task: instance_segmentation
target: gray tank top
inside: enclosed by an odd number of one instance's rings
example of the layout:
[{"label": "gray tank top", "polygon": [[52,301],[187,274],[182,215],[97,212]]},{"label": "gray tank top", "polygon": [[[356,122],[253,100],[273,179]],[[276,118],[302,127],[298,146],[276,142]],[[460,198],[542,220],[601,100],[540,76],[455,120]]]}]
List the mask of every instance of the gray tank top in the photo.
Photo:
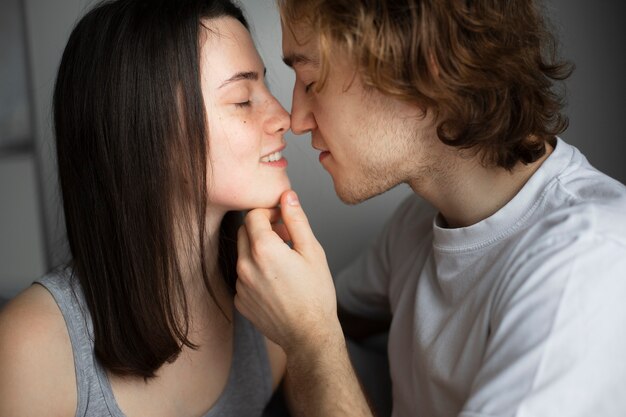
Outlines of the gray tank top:
[{"label": "gray tank top", "polygon": [[[46,288],[53,296],[62,313],[68,329],[73,351],[78,393],[76,417],[125,417],[114,397],[112,389],[105,370],[99,363],[94,355],[93,326],[79,282],[70,272],[61,272],[47,275],[35,282]],[[272,376],[264,338],[245,317],[235,310],[234,319],[234,348],[231,367],[225,387],[217,402],[203,417],[226,416],[240,417],[251,416],[261,416],[272,395]]]}]

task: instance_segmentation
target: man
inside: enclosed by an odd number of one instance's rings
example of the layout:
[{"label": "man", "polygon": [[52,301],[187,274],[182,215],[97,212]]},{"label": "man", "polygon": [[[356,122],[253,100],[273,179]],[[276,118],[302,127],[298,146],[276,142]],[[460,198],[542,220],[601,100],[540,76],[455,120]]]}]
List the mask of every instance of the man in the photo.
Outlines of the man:
[{"label": "man", "polygon": [[312,133],[312,146],[320,151],[320,163],[332,176],[336,192],[345,203],[359,203],[404,182],[417,194],[400,205],[373,247],[335,279],[336,291],[323,254],[293,191],[283,194],[280,210],[253,210],[240,231],[236,307],[287,353],[286,391],[297,415],[342,416],[371,415],[348,358],[336,306],[347,319],[346,333],[383,329],[391,319],[388,348],[393,390],[393,415],[438,417],[537,416],[626,416],[626,214],[626,187],[592,168],[580,152],[558,137],[568,124],[560,112],[562,100],[552,86],[569,75],[569,66],[552,61],[551,37],[534,2],[527,0],[396,0],[280,0],[284,59],[296,72],[291,127],[295,134]]}]

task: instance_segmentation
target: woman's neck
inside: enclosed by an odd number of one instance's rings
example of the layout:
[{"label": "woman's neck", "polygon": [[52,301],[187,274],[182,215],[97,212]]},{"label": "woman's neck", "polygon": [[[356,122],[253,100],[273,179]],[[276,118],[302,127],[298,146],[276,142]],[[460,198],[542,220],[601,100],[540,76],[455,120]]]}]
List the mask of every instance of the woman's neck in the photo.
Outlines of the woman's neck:
[{"label": "woman's neck", "polygon": [[[181,261],[181,275],[186,297],[188,312],[193,322],[197,321],[196,317],[204,318],[224,313],[230,317],[232,310],[230,306],[232,302],[230,293],[221,273],[218,262],[219,246],[219,235],[221,223],[224,216],[207,216],[204,234],[203,248],[200,247],[199,231],[197,227],[190,228],[194,232],[180,235],[186,236],[187,240],[180,245],[183,249],[180,257]],[[213,292],[214,297],[210,296],[206,287],[205,278]],[[203,272],[202,261],[204,261],[204,274]]]}]

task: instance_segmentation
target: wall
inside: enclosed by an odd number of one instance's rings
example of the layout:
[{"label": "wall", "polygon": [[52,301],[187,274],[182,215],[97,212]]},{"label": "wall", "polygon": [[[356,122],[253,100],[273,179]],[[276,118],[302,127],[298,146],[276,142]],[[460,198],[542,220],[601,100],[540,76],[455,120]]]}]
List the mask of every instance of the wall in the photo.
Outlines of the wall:
[{"label": "wall", "polygon": [[36,149],[40,168],[40,179],[43,191],[41,197],[45,210],[45,234],[49,268],[59,264],[67,259],[67,250],[64,241],[64,223],[56,176],[54,144],[52,130],[51,99],[56,73],[64,47],[75,22],[85,12],[92,1],[82,0],[23,0],[25,7],[27,27],[28,56],[30,64],[30,75],[35,126]]},{"label": "wall", "polygon": [[45,272],[46,268],[45,254],[40,207],[34,156],[26,153],[4,155],[0,160],[0,213],[0,296],[11,297],[30,284],[34,278]]},{"label": "wall", "polygon": [[41,275],[46,268],[44,241],[42,232],[43,216],[39,196],[37,164],[34,151],[30,112],[27,65],[25,49],[23,8],[20,0],[3,0],[0,4],[0,252],[0,295],[11,296],[32,282],[33,277]]},{"label": "wall", "polygon": [[[562,137],[583,151],[595,166],[626,183],[626,165],[623,161],[626,148],[620,125],[626,106],[626,60],[624,52],[624,27],[621,23],[626,6],[618,1],[592,2],[580,0],[550,0],[547,6],[561,34],[564,55],[577,63],[577,71],[568,83],[569,101],[567,112],[571,117],[571,125]],[[29,57],[31,64],[30,77],[33,89],[36,126],[37,152],[44,192],[41,198],[45,208],[45,237],[51,266],[63,261],[66,251],[63,242],[63,225],[56,183],[51,129],[50,100],[56,70],[62,50],[73,24],[91,2],[86,0],[24,0],[27,16]],[[294,187],[299,193],[318,237],[325,247],[332,269],[336,270],[343,266],[375,236],[395,206],[409,192],[406,185],[356,207],[345,206],[336,198],[329,175],[317,163],[317,154],[310,149],[308,137],[295,137],[289,133],[286,154],[290,161],[289,173]],[[268,68],[268,80],[274,92],[286,108],[290,109],[293,74],[280,61],[280,26],[272,0],[243,0],[243,4],[252,23],[259,48]],[[9,281],[9,265],[0,263],[0,276]],[[34,251],[39,243],[34,241],[30,244]],[[24,202],[24,209],[33,202]]]},{"label": "wall", "polygon": [[567,84],[569,101],[566,111],[570,118],[570,126],[563,136],[568,141],[581,149],[591,163],[601,170],[626,184],[626,138],[621,124],[626,113],[626,42],[626,27],[623,23],[626,13],[626,3],[621,1],[552,0],[547,4],[554,23],[560,33],[563,46],[563,55],[576,64],[576,70]]}]

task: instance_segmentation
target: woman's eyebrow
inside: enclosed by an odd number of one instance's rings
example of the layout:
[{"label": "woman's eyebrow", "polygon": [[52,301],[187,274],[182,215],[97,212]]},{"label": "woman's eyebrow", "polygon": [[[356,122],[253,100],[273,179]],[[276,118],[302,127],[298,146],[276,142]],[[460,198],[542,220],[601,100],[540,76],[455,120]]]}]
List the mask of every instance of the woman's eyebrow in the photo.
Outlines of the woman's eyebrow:
[{"label": "woman's eyebrow", "polygon": [[[239,72],[234,75],[222,83],[219,88],[221,88],[231,83],[244,80],[250,80],[257,81],[259,78],[259,73],[255,71],[242,71],[244,72]],[[265,76],[267,72],[267,68],[264,68],[263,76]]]}]

